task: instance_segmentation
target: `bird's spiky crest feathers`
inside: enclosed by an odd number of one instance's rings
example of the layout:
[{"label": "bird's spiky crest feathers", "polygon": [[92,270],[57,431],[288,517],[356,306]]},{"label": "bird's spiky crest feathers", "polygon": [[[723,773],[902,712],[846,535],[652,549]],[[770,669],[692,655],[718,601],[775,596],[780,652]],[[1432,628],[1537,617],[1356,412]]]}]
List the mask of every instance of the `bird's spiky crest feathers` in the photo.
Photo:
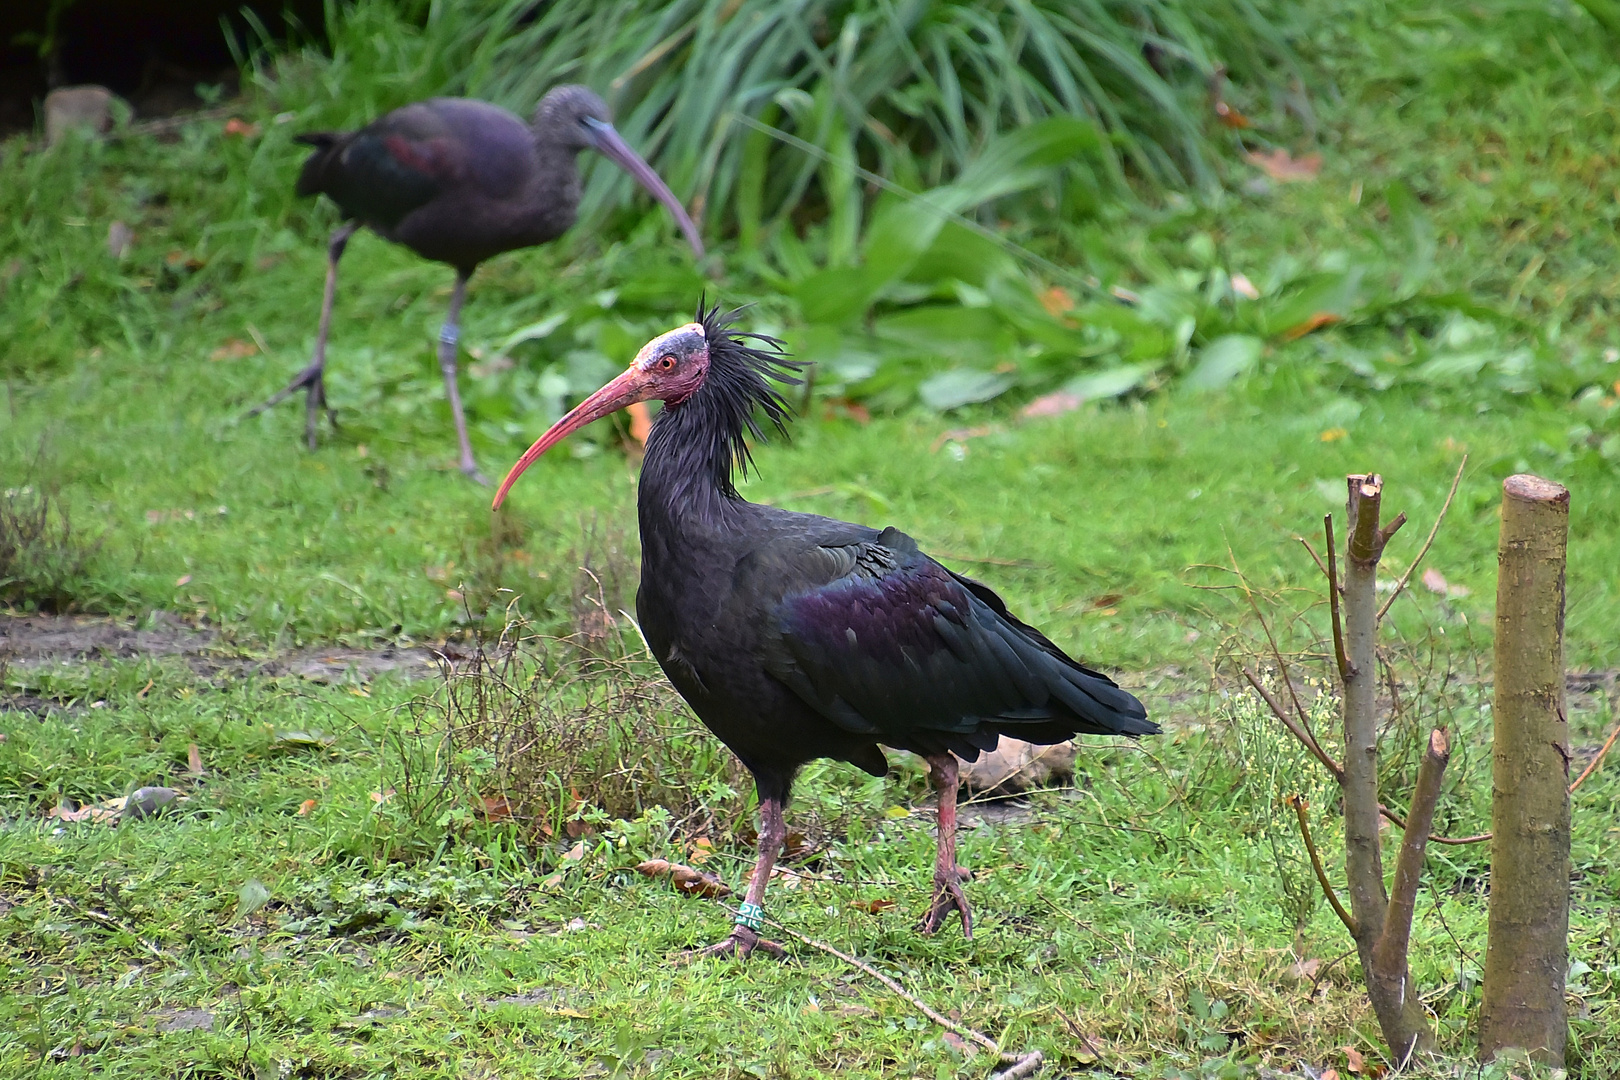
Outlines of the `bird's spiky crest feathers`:
[{"label": "bird's spiky crest feathers", "polygon": [[[738,308],[722,314],[718,305],[710,307],[700,298],[695,321],[701,325],[708,345],[709,369],[703,384],[688,400],[665,410],[680,431],[669,433],[680,441],[671,450],[682,457],[694,451],[707,457],[716,486],[724,494],[735,497],[733,470],[746,477],[753,464],[748,438],[766,439],[766,432],[759,422],[761,415],[785,437],[793,409],[773,384],[797,385],[804,365],[787,357],[781,341],[770,336],[730,329],[746,308]],[[649,458],[655,457],[649,445]]]}]

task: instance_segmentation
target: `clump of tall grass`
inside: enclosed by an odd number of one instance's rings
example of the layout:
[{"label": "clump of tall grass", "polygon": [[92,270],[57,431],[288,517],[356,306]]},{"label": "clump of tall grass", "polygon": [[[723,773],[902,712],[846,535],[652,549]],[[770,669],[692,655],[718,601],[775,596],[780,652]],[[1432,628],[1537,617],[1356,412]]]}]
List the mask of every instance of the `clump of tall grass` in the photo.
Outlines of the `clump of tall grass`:
[{"label": "clump of tall grass", "polygon": [[[1089,118],[1107,134],[1093,184],[1210,187],[1220,180],[1219,153],[1210,137],[1209,85],[1223,68],[1252,109],[1269,90],[1277,102],[1297,74],[1285,30],[1245,0],[1130,2],[1029,0],[561,0],[539,6],[527,0],[479,5],[365,1],[328,9],[329,59],[310,49],[257,69],[258,82],[290,103],[316,105],[325,122],[355,124],[384,108],[436,92],[484,97],[525,113],[548,87],[564,80],[589,83],[607,96],[627,137],[642,150],[713,231],[735,226],[745,232],[808,210],[834,214],[863,187],[852,167],[866,167],[914,191],[949,181],[997,136],[1055,114]],[[631,190],[610,170],[597,170],[585,201],[587,217]],[[813,153],[784,143],[761,126],[780,129],[812,144]]]}]

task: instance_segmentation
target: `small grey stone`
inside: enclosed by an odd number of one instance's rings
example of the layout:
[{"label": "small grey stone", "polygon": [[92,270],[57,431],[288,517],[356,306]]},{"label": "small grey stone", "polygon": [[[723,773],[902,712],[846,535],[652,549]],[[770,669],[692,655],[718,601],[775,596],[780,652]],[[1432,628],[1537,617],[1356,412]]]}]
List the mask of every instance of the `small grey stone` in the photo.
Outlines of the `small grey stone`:
[{"label": "small grey stone", "polygon": [[88,128],[99,135],[111,129],[113,121],[113,104],[116,98],[107,88],[96,85],[84,85],[55,89],[48,94],[43,105],[47,146],[55,146],[75,127]]},{"label": "small grey stone", "polygon": [[159,1014],[156,1030],[163,1033],[168,1033],[195,1030],[212,1031],[214,1026],[214,1017],[210,1010],[198,1008],[182,1010],[171,1014]]},{"label": "small grey stone", "polygon": [[163,812],[176,800],[179,794],[177,790],[166,787],[143,787],[135,791],[128,797],[123,812],[124,818],[139,819],[154,816]]}]

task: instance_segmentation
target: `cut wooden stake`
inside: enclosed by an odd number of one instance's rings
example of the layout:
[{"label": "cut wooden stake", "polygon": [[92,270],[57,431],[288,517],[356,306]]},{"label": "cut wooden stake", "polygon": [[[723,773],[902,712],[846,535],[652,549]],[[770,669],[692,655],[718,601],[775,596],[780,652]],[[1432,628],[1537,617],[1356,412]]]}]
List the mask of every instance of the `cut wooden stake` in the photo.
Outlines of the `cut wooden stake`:
[{"label": "cut wooden stake", "polygon": [[1563,1066],[1567,1028],[1565,1002],[1570,869],[1569,750],[1564,694],[1563,636],[1569,492],[1559,485],[1528,474],[1504,480],[1495,629],[1492,868],[1479,1050],[1487,1061],[1506,1048],[1520,1048],[1558,1069]]}]

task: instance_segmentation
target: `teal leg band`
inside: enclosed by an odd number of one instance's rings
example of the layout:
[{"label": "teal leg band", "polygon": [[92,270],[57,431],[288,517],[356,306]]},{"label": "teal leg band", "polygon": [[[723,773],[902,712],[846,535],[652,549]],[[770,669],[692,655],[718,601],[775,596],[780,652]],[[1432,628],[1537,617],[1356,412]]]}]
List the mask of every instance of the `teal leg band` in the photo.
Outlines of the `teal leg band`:
[{"label": "teal leg band", "polygon": [[739,907],[735,919],[735,924],[758,932],[763,926],[764,912],[762,906],[746,902],[742,902]]}]

